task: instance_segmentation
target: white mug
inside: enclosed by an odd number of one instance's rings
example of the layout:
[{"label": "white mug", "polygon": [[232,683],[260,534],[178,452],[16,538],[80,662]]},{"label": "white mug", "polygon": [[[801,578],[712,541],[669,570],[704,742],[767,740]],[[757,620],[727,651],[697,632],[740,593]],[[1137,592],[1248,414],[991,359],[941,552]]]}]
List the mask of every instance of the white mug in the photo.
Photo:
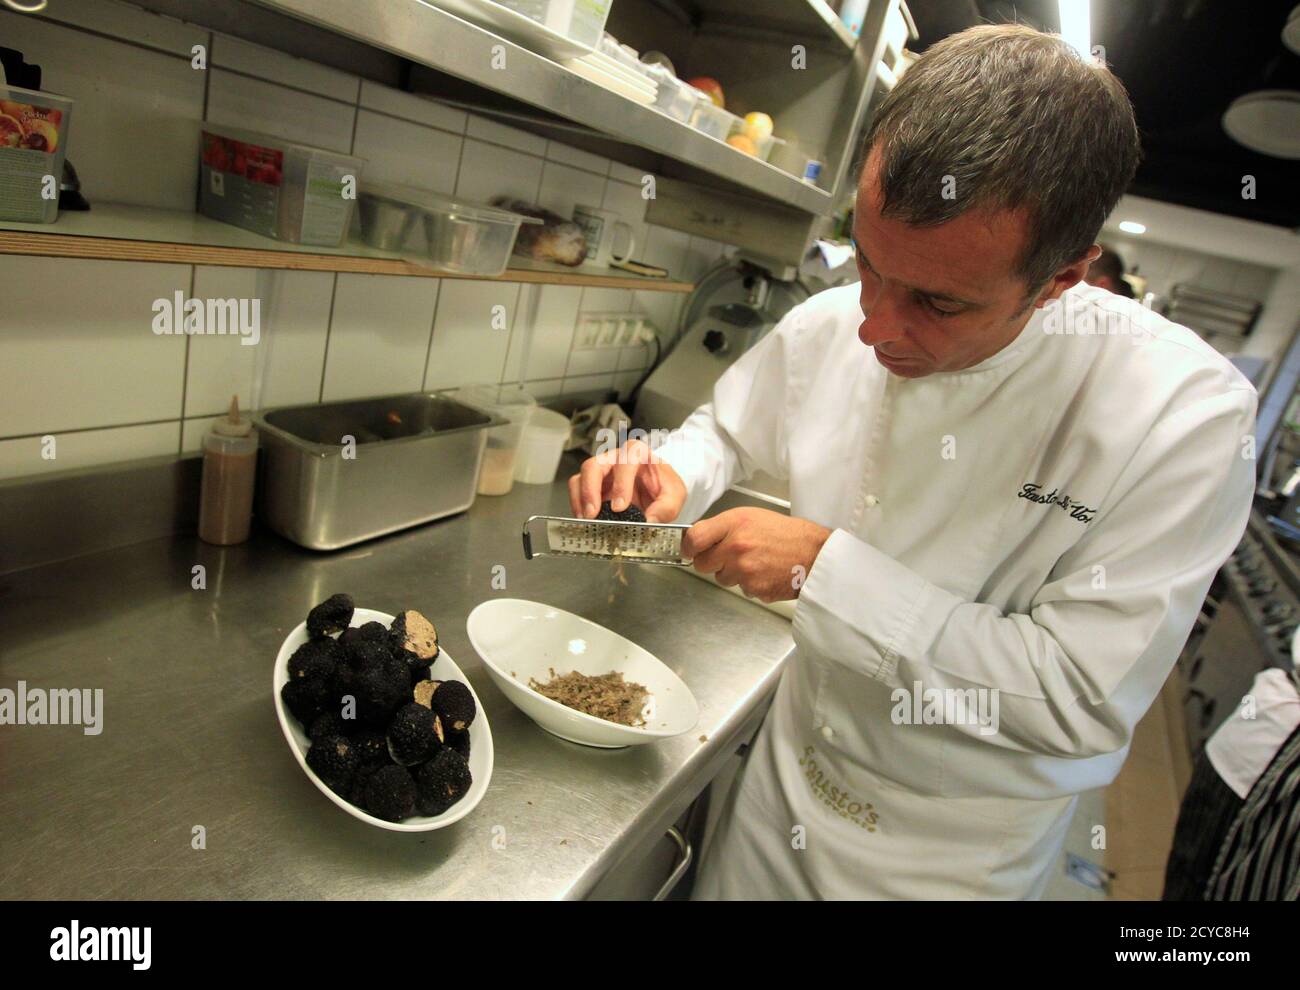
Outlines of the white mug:
[{"label": "white mug", "polygon": [[[583,229],[587,243],[587,248],[584,263],[608,268],[614,262],[624,263],[631,258],[635,249],[635,234],[633,228],[621,219],[614,211],[578,204],[574,209],[573,220]],[[615,230],[621,227],[626,231],[627,243],[626,252],[620,256],[614,253]]]}]

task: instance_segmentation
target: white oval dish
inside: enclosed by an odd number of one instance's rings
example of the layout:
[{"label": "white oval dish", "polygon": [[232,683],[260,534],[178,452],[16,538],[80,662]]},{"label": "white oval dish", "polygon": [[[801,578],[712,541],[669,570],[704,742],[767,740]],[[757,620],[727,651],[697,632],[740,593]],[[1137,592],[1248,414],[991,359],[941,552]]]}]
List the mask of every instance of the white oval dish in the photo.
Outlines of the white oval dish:
[{"label": "white oval dish", "polygon": [[[699,718],[698,704],[687,685],[661,661],[635,643],[592,621],[541,603],[516,599],[496,599],[479,604],[466,620],[469,638],[496,684],[513,703],[546,730],[568,741],[601,748],[616,748],[653,742],[692,731]],[[645,727],[625,726],[571,709],[536,692],[527,685],[531,677],[543,682],[549,680],[551,667],[559,674],[574,671],[592,676],[618,671],[628,680],[645,685],[650,694],[655,710]]]},{"label": "white oval dish", "polygon": [[[288,679],[287,664],[290,657],[308,638],[304,622],[298,625],[284,641],[276,658],[273,679],[273,690],[277,715],[287,742],[300,767],[317,788],[336,805],[356,818],[381,828],[404,832],[418,832],[436,830],[452,824],[469,814],[481,800],[489,785],[494,763],[493,743],[489,724],[481,703],[471,684],[445,650],[441,650],[433,665],[433,677],[442,680],[458,680],[466,684],[475,702],[477,714],[470,726],[470,769],[473,780],[470,789],[464,797],[440,816],[412,816],[401,822],[390,822],[371,815],[331,790],[305,762],[310,743],[305,730],[285,707],[281,695],[281,690]],[[388,627],[395,617],[375,610],[356,608],[351,621],[351,626],[359,626],[371,621],[377,621]]]}]

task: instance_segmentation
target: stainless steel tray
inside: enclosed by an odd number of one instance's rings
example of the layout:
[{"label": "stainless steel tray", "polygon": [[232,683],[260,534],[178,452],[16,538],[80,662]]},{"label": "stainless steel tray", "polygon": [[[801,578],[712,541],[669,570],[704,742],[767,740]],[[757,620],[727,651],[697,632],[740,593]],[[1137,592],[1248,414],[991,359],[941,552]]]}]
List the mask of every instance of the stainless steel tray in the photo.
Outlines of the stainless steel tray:
[{"label": "stainless steel tray", "polygon": [[272,529],[301,546],[323,550],[334,549],[466,510],[473,504],[487,429],[507,423],[505,419],[437,394],[416,393],[268,410],[253,417],[261,442],[259,514]]},{"label": "stainless steel tray", "polygon": [[[524,524],[522,535],[525,557],[530,560],[540,556],[563,556],[602,560],[621,559],[636,563],[690,566],[691,560],[681,554],[682,533],[691,527],[681,524],[642,523],[539,515],[530,517]],[[544,527],[537,527],[536,523],[545,523]]]}]

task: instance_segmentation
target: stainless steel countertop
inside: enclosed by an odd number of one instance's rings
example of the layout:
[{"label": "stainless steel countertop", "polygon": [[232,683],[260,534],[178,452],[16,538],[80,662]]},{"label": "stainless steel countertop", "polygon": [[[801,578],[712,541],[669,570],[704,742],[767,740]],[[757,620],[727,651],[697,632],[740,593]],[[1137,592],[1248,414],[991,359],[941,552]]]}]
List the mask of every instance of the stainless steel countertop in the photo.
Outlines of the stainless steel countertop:
[{"label": "stainless steel countertop", "polygon": [[[0,726],[0,891],[10,898],[559,898],[584,896],[616,860],[654,835],[735,745],[737,731],[771,691],[790,640],[789,622],[751,603],[667,567],[629,566],[624,587],[604,564],[558,559],[523,560],[519,533],[524,518],[535,513],[567,514],[567,489],[518,484],[507,497],[479,497],[468,513],[328,555],[306,551],[263,531],[242,547],[214,548],[191,538],[156,540],[0,577],[0,688],[103,688],[103,732],[91,737],[79,726]],[[444,647],[470,678],[490,720],[495,744],[495,771],[485,799],[465,820],[435,833],[395,833],[366,825],[333,806],[300,771],[279,729],[272,697],[272,666],[279,644],[313,604],[340,590],[352,594],[359,605],[391,612],[413,606],[435,621]],[[545,733],[503,697],[468,643],[464,621],[475,604],[492,597],[526,597],[579,613],[634,640],[678,671],[700,701],[697,729],[673,740],[611,752],[578,746]],[[191,589],[194,565],[206,567],[207,590]],[[505,565],[506,589],[491,587],[496,564]],[[206,849],[191,848],[195,825],[206,829]]]}]

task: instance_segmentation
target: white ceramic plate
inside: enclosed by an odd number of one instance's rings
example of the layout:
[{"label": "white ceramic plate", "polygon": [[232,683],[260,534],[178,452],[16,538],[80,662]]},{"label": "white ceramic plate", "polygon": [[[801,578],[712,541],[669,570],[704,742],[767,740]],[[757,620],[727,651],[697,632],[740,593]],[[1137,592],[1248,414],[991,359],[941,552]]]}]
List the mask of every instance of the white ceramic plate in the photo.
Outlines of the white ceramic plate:
[{"label": "white ceramic plate", "polygon": [[[516,599],[495,599],[476,606],[466,622],[469,638],[497,685],[514,704],[546,730],[569,741],[602,748],[615,748],[652,742],[692,731],[699,717],[698,705],[687,685],[654,655],[627,639],[587,619],[541,603]],[[653,714],[644,727],[623,726],[567,707],[527,687],[530,679],[549,681],[551,667],[559,674],[574,671],[593,676],[620,670],[627,680],[646,685],[653,704]]]},{"label": "white ceramic plate", "polygon": [[[356,818],[384,829],[406,832],[430,831],[445,827],[468,815],[481,800],[489,785],[494,763],[493,743],[489,724],[478,697],[468,680],[446,651],[442,650],[432,666],[433,677],[442,680],[458,680],[466,684],[474,698],[477,714],[470,726],[470,751],[469,766],[473,780],[469,792],[442,815],[410,817],[401,822],[390,822],[371,815],[334,792],[306,764],[306,754],[310,744],[306,731],[285,707],[281,695],[281,689],[288,679],[287,664],[290,657],[308,638],[304,622],[295,628],[284,641],[276,658],[273,679],[273,689],[277,715],[287,742],[302,770],[321,792],[335,804]],[[388,627],[395,617],[375,610],[356,608],[351,622],[351,626],[360,626],[367,622],[377,621]]]}]

